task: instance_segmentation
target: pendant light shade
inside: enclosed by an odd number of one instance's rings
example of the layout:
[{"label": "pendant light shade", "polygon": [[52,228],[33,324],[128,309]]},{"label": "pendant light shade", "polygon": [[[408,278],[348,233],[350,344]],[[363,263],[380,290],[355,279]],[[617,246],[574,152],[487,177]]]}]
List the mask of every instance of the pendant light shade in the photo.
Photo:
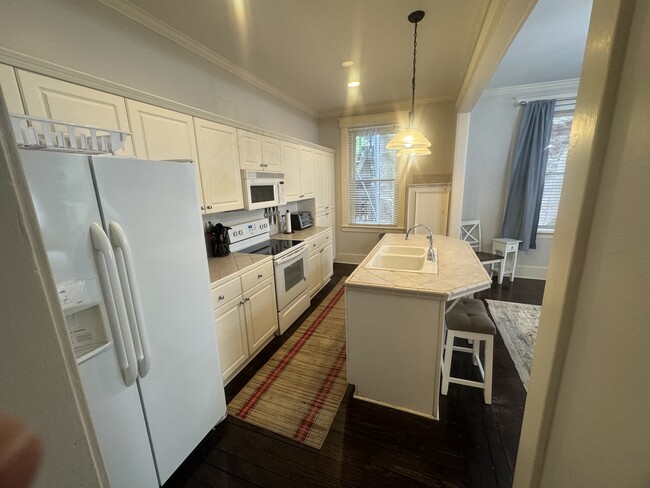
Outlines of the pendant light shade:
[{"label": "pendant light shade", "polygon": [[413,127],[416,71],[417,26],[417,23],[422,20],[425,14],[423,11],[416,11],[411,13],[408,17],[409,22],[414,24],[413,74],[412,77],[412,89],[411,108],[409,114],[409,125],[407,129],[404,129],[397,133],[386,146],[387,149],[399,150],[398,156],[411,155],[423,155],[432,154],[428,148],[432,145],[427,138],[417,129]]}]

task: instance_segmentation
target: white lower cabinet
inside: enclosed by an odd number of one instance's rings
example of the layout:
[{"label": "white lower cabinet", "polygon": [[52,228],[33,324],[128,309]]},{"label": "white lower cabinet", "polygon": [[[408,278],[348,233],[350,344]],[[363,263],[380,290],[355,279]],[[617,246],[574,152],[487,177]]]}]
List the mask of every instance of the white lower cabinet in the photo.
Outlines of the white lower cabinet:
[{"label": "white lower cabinet", "polygon": [[323,233],[313,237],[307,241],[308,250],[308,267],[307,278],[310,297],[312,297],[325,286],[333,274],[333,259],[332,232],[331,229]]},{"label": "white lower cabinet", "polygon": [[270,261],[211,289],[216,331],[219,347],[219,354],[224,384],[231,380],[271,339],[278,328],[273,269],[273,265]]}]

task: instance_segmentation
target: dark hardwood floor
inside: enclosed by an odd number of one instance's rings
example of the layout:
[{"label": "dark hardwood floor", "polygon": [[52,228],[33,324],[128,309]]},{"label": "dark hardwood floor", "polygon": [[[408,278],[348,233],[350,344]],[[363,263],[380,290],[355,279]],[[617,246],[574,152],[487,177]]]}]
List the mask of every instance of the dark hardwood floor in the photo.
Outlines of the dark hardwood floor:
[{"label": "dark hardwood floor", "polygon": [[[454,385],[450,385],[449,394],[440,398],[441,420],[435,421],[352,399],[353,387],[349,387],[322,449],[317,450],[243,422],[230,416],[210,433],[166,484],[164,488],[248,487],[510,487],[512,482],[526,393],[501,338],[497,335],[494,355],[493,404],[484,405],[481,390]],[[274,339],[226,388],[226,398],[229,402],[320,302],[340,279],[353,271],[354,265],[335,264],[333,280],[314,299],[310,308],[282,337]],[[492,289],[476,294],[478,298],[541,304],[544,281],[518,279],[511,283],[506,278],[503,285],[493,284]],[[453,372],[463,375],[477,374],[463,355],[454,355]]]}]

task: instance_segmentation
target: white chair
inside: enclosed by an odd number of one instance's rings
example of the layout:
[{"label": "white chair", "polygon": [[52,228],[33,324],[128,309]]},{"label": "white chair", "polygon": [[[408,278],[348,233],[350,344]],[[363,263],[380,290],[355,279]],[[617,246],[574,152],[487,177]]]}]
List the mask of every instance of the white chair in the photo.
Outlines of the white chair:
[{"label": "white chair", "polygon": [[[462,298],[445,315],[447,334],[444,353],[441,394],[447,395],[450,382],[452,383],[484,389],[484,403],[491,404],[492,397],[493,343],[496,327],[488,315],[483,302],[477,299],[467,298]],[[483,381],[479,382],[451,376],[451,367],[452,359],[454,351],[472,354],[473,364],[478,366]],[[467,339],[472,342],[472,347],[462,347],[453,345],[456,337]],[[480,342],[485,342],[484,366],[480,359]]]},{"label": "white chair", "polygon": [[504,265],[504,257],[496,254],[481,252],[481,233],[480,220],[461,221],[460,231],[461,239],[469,243],[474,250],[478,258],[484,266],[489,266],[490,276],[492,275],[493,265],[498,265],[502,269]]}]

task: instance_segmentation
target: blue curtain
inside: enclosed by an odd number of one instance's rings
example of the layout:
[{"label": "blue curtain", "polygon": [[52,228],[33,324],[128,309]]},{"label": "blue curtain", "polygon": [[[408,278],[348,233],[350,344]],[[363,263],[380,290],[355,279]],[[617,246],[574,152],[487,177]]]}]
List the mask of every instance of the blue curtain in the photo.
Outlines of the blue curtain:
[{"label": "blue curtain", "polygon": [[529,102],[525,105],[522,113],[513,161],[513,167],[502,228],[501,236],[521,240],[520,248],[524,250],[535,249],[537,229],[543,191],[548,152],[555,105],[556,100],[541,100]]}]

